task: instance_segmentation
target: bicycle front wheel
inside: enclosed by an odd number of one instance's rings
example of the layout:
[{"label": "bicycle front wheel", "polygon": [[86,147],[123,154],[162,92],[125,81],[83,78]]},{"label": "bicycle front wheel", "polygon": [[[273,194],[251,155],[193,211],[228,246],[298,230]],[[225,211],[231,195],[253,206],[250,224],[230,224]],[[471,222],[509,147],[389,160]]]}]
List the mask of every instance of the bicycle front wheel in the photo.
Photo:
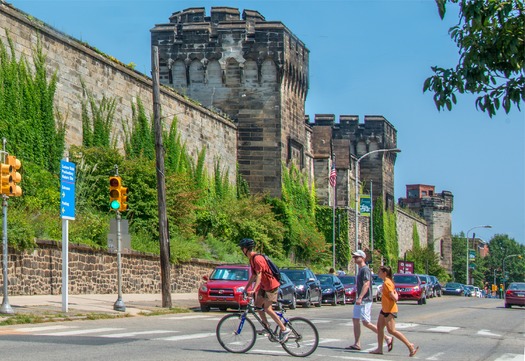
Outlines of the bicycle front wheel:
[{"label": "bicycle front wheel", "polygon": [[216,329],[216,336],[221,346],[226,350],[233,353],[244,353],[251,349],[255,343],[256,339],[256,333],[254,324],[250,319],[246,318],[244,320],[244,324],[241,326],[242,318],[242,314],[230,314],[222,318],[219,322]]},{"label": "bicycle front wheel", "polygon": [[288,340],[284,343],[282,345],[286,352],[293,356],[304,357],[311,355],[316,349],[319,343],[319,335],[317,329],[311,321],[301,317],[295,317],[290,319],[287,325],[292,331],[289,336]]}]

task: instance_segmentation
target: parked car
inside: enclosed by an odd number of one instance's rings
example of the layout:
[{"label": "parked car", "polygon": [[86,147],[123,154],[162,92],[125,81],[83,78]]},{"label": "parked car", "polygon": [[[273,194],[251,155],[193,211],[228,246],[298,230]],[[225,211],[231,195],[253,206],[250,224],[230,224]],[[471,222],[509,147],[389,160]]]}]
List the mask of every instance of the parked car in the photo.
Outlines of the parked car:
[{"label": "parked car", "polygon": [[355,276],[343,275],[345,276],[339,276],[339,278],[343,284],[345,291],[345,298],[347,303],[355,303],[357,290],[356,287],[356,280]]},{"label": "parked car", "polygon": [[382,288],[384,281],[377,274],[373,274],[372,276],[373,278],[372,282],[373,296],[373,300],[376,301],[380,301],[382,296]]},{"label": "parked car", "polygon": [[433,297],[433,287],[431,281],[430,276],[429,276],[425,274],[417,274],[417,275],[420,279],[423,287],[425,291],[425,297],[428,299]]},{"label": "parked car", "polygon": [[286,274],[281,273],[280,287],[278,293],[278,300],[283,300],[282,305],[287,307],[291,309],[295,309],[297,304],[297,300],[295,287],[294,283],[290,280]]},{"label": "parked car", "polygon": [[322,303],[331,303],[334,307],[339,303],[346,304],[346,298],[344,285],[338,277],[332,274],[319,274],[315,276],[320,281],[322,292]]},{"label": "parked car", "polygon": [[421,282],[420,278],[414,274],[394,274],[393,279],[400,301],[405,300],[416,300],[419,305],[426,304],[426,296],[424,286]]},{"label": "parked car", "polygon": [[476,296],[475,291],[475,289],[473,285],[464,285],[464,296],[467,297],[474,297]]},{"label": "parked car", "polygon": [[309,308],[313,303],[316,307],[320,307],[322,302],[322,294],[320,282],[309,268],[281,268],[281,272],[287,275],[290,280],[294,283],[296,292],[297,303],[302,305],[305,308]]},{"label": "parked car", "polygon": [[247,306],[248,300],[242,298],[248,280],[251,275],[251,267],[247,265],[222,265],[215,268],[209,276],[203,276],[204,283],[199,287],[198,295],[200,306],[202,312],[209,312],[211,307],[219,308],[219,310],[224,311],[228,308],[238,308]]},{"label": "parked car", "polygon": [[450,282],[446,284],[445,285],[442,291],[443,295],[451,295],[462,296],[464,293],[463,285],[459,283],[454,282]]},{"label": "parked car", "polygon": [[443,296],[442,295],[442,287],[438,280],[436,276],[432,276],[432,274],[430,277],[432,284],[433,295],[439,297]]},{"label": "parked car", "polygon": [[510,308],[513,306],[518,306],[525,307],[525,282],[513,282],[509,284],[509,285],[505,293],[505,308]]},{"label": "parked car", "polygon": [[481,298],[482,296],[482,294],[480,288],[475,286],[474,288],[475,292],[475,297]]}]

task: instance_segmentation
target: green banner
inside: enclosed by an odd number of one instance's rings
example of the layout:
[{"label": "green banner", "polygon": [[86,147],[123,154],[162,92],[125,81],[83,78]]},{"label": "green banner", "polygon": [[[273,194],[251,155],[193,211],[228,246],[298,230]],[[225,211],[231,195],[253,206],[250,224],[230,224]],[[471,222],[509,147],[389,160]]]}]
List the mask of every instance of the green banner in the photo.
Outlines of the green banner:
[{"label": "green banner", "polygon": [[372,208],[371,199],[370,195],[360,195],[360,214],[364,216],[370,216],[371,210]]}]

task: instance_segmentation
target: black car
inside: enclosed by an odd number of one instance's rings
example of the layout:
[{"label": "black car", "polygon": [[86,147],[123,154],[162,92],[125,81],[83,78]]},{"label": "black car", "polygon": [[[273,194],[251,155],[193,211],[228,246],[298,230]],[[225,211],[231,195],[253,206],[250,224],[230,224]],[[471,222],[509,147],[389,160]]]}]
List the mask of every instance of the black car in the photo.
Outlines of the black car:
[{"label": "black car", "polygon": [[281,273],[281,278],[280,282],[281,284],[279,288],[278,295],[278,300],[283,300],[282,305],[287,307],[291,309],[295,309],[297,304],[297,300],[295,288],[294,284],[288,277],[285,273]]},{"label": "black car", "polygon": [[450,295],[463,296],[464,294],[464,289],[462,284],[454,282],[450,282],[446,284],[442,291],[443,295]]},{"label": "black car", "polygon": [[343,284],[340,279],[336,276],[332,274],[320,274],[316,276],[320,282],[322,290],[322,303],[330,303],[335,306],[339,303],[346,304],[345,288]]},{"label": "black car", "polygon": [[297,303],[302,305],[304,308],[308,308],[313,304],[317,307],[321,307],[322,299],[321,286],[319,281],[313,272],[308,268],[281,268],[281,273],[284,273],[294,283],[295,287]]}]

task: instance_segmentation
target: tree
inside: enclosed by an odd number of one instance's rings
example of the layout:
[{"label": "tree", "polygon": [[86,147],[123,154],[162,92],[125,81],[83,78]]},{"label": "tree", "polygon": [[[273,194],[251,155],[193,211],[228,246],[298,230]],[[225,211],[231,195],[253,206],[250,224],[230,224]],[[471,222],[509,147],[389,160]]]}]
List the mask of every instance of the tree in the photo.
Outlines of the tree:
[{"label": "tree", "polygon": [[525,48],[525,16],[523,0],[436,0],[440,17],[444,18],[446,11],[446,3],[459,3],[459,23],[449,29],[450,36],[458,46],[460,55],[459,62],[455,69],[447,69],[436,66],[431,68],[435,74],[425,80],[423,91],[434,91],[434,101],[438,110],[444,109],[451,110],[452,104],[456,104],[456,93],[469,93],[479,95],[475,101],[476,108],[488,113],[491,118],[499,109],[501,105],[508,114],[513,103],[519,110],[521,102],[525,100],[525,74],[524,70]]}]

